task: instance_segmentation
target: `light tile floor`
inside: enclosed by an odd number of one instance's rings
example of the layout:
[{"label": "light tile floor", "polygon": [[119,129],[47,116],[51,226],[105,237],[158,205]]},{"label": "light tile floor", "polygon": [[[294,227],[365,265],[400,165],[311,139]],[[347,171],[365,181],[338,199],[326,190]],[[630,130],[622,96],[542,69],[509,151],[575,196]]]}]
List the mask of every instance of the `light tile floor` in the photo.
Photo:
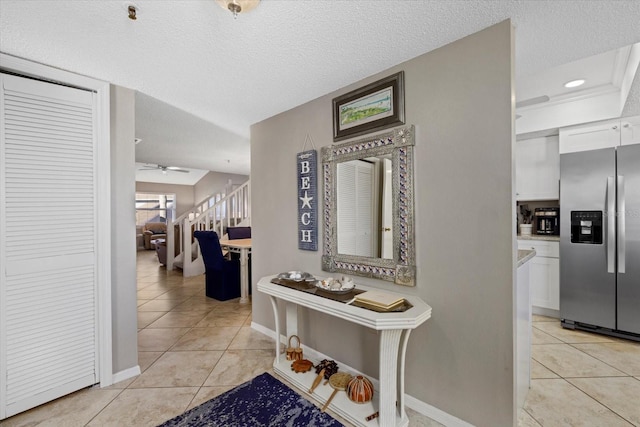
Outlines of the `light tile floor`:
[{"label": "light tile floor", "polygon": [[519,419],[519,427],[554,426],[640,426],[640,343],[579,331],[563,329],[557,319],[533,315],[531,388]]},{"label": "light tile floor", "polygon": [[[140,251],[138,255],[138,344],[141,375],[104,389],[95,387],[83,390],[0,422],[3,427],[30,426],[155,426],[234,387],[265,371],[271,372],[274,353],[272,340],[250,328],[251,320],[251,305],[240,305],[237,301],[219,302],[203,296],[204,277],[184,278],[177,272],[168,272],[158,264],[154,251]],[[583,332],[563,330],[556,319],[534,316],[532,359],[532,386],[519,420],[519,426],[640,426],[640,344]],[[409,409],[410,427],[441,427],[438,423]]]}]

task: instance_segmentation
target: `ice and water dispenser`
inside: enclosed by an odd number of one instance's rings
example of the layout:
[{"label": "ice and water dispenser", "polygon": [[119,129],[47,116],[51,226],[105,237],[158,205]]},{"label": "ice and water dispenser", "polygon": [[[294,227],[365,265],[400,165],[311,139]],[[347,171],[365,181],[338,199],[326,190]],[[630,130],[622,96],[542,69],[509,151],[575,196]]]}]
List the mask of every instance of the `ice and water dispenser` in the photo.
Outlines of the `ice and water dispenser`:
[{"label": "ice and water dispenser", "polygon": [[603,211],[571,211],[571,243],[594,244],[603,244]]}]

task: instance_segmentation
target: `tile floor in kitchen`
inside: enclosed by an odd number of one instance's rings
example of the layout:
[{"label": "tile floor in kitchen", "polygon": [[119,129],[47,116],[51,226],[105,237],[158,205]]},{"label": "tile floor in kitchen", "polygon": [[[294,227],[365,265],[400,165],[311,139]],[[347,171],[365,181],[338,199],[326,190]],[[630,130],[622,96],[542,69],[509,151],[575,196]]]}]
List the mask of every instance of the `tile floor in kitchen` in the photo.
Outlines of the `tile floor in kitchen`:
[{"label": "tile floor in kitchen", "polygon": [[531,385],[524,408],[519,420],[519,426],[607,426],[640,426],[640,343],[579,331],[563,329],[557,319],[533,315]]},{"label": "tile floor in kitchen", "polygon": [[[219,302],[203,296],[203,276],[184,279],[178,272],[168,272],[158,264],[154,251],[139,251],[138,256],[138,337],[140,376],[116,384],[106,389],[92,388],[83,390],[0,422],[3,427],[47,425],[54,426],[155,426],[265,371],[270,371],[274,355],[273,340],[251,329],[251,305],[239,305],[237,301]],[[532,385],[518,426],[640,426],[640,344],[587,333],[563,330],[556,319],[534,316],[532,358]],[[410,410],[410,427],[442,425]]]}]

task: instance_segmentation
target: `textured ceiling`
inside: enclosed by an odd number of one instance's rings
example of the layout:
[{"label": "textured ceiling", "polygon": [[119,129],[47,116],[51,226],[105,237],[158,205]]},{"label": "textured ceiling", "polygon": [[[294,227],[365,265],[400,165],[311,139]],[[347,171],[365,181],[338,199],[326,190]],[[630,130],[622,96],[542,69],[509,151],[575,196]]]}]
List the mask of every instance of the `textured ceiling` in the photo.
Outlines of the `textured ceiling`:
[{"label": "textured ceiling", "polygon": [[[0,0],[0,48],[3,52],[108,81],[140,92],[210,122],[220,129],[210,130],[215,136],[203,142],[211,155],[239,168],[228,172],[248,173],[248,138],[250,125],[392,66],[509,18],[516,28],[516,73],[521,78],[558,65],[640,41],[640,1],[449,1],[387,0],[263,0],[256,9],[235,19],[212,0],[192,0],[174,1],[141,0],[133,2],[140,8],[137,22],[126,18],[126,7],[130,2],[89,0]],[[204,168],[196,159],[185,159],[178,166]],[[244,155],[246,163],[235,165],[236,159]],[[183,149],[166,156],[185,154]]]},{"label": "textured ceiling", "polygon": [[247,138],[240,136],[170,105],[138,92],[136,96],[136,137],[142,140],[136,147],[136,160],[142,162],[225,172],[249,175],[250,166],[249,143]]}]

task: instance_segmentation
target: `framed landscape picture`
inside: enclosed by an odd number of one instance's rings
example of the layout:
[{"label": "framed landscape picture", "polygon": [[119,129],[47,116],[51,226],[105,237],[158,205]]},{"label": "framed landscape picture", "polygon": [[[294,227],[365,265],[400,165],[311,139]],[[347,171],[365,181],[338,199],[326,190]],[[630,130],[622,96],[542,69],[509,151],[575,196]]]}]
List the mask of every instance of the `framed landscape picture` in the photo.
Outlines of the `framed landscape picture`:
[{"label": "framed landscape picture", "polygon": [[404,124],[404,72],[402,71],[333,99],[333,140],[337,141],[394,126]]}]

